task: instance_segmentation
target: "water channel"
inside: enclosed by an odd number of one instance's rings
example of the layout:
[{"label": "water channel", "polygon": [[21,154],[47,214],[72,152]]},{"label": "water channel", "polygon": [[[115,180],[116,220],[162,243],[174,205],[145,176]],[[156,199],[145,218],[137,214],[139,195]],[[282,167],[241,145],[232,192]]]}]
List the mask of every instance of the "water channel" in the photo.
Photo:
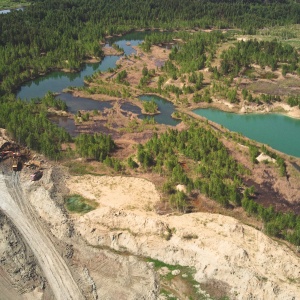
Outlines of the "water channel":
[{"label": "water channel", "polygon": [[[70,86],[77,87],[84,85],[84,77],[89,76],[98,71],[106,71],[110,68],[115,68],[117,60],[119,60],[120,56],[106,56],[100,63],[86,64],[83,69],[79,72],[75,73],[67,73],[59,71],[50,73],[46,75],[36,79],[28,82],[21,86],[21,87],[16,96],[22,99],[22,100],[29,99],[36,97],[42,97],[49,91],[60,93],[64,89]],[[150,31],[138,32],[129,33],[121,37],[110,38],[106,46],[110,46],[114,43],[124,49],[124,54],[129,55],[136,52],[132,47],[140,44],[143,40],[146,35],[151,33]]]},{"label": "water channel", "polygon": [[[44,76],[28,82],[23,85],[18,92],[17,95],[20,99],[29,101],[31,99],[35,97],[43,97],[49,90],[52,92],[59,93],[59,98],[67,104],[69,112],[76,114],[78,110],[101,110],[112,107],[111,103],[106,101],[97,101],[86,98],[74,97],[72,94],[61,92],[66,88],[70,86],[78,87],[84,85],[84,77],[92,75],[95,71],[106,71],[110,68],[114,68],[120,56],[106,56],[100,63],[86,64],[80,72],[76,73],[67,73],[59,71],[52,72]],[[140,44],[146,35],[152,33],[149,31],[143,32],[135,32],[129,33],[121,37],[114,37],[108,40],[106,46],[110,46],[114,43],[124,49],[124,55],[129,55],[136,52],[132,47]],[[157,96],[140,96],[139,98],[143,101],[148,101],[153,99],[157,104],[161,113],[153,118],[159,123],[169,125],[174,125],[178,124],[178,120],[172,119],[171,115],[175,109],[173,104]],[[63,127],[68,130],[71,134],[74,134],[76,127],[73,120],[68,120],[64,117],[59,117],[54,120],[58,125]],[[147,117],[141,113],[141,109],[138,107],[128,103],[123,103],[121,107],[122,109],[136,113],[140,119]]]},{"label": "water channel", "polygon": [[172,118],[171,115],[175,110],[175,106],[170,102],[158,96],[154,95],[141,95],[143,96],[139,96],[139,99],[143,101],[149,101],[153,100],[157,105],[160,112],[159,114],[155,115],[154,116],[155,121],[160,124],[162,124],[175,126],[180,122],[177,120]]}]

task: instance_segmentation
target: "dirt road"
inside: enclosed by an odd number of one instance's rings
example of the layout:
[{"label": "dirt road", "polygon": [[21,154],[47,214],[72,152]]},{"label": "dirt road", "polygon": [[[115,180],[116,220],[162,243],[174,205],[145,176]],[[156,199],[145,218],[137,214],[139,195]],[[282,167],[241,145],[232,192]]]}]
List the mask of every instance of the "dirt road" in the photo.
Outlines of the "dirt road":
[{"label": "dirt road", "polygon": [[20,186],[18,174],[13,173],[11,176],[6,176],[0,173],[0,208],[10,219],[23,236],[25,240],[32,250],[57,300],[77,300],[84,299],[80,290],[73,278],[71,273],[66,263],[58,252],[53,243],[48,235],[47,230],[35,215],[34,211],[30,204],[26,199],[22,191]]}]

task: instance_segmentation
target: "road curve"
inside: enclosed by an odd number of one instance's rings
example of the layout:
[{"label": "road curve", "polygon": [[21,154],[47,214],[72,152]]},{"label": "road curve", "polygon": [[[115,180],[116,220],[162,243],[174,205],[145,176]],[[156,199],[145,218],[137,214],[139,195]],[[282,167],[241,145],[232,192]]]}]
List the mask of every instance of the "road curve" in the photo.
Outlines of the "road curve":
[{"label": "road curve", "polygon": [[20,186],[17,174],[9,178],[0,173],[0,208],[10,219],[22,235],[29,246],[32,250],[57,300],[80,300],[84,299],[80,290],[73,278],[71,273],[66,263],[56,249],[50,238],[48,237],[47,230],[35,215],[30,203],[26,198],[23,193]]}]

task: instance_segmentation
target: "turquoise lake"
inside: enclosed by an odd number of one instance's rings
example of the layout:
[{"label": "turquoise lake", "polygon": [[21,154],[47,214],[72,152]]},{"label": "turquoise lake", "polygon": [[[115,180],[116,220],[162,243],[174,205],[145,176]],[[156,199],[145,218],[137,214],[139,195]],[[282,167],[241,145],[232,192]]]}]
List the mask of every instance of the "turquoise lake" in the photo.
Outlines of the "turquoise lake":
[{"label": "turquoise lake", "polygon": [[291,118],[278,114],[248,114],[242,115],[231,113],[229,113],[213,109],[197,109],[192,112],[198,115],[206,118],[209,120],[224,126],[231,131],[237,132],[251,139],[255,140],[287,154],[298,157],[300,157],[300,120]]}]

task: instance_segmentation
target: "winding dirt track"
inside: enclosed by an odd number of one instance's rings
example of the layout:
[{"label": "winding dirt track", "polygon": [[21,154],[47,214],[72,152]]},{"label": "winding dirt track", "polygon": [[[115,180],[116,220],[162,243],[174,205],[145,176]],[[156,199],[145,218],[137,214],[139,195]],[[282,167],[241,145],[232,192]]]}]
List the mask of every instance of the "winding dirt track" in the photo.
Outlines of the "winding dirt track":
[{"label": "winding dirt track", "polygon": [[66,264],[66,263],[58,252],[48,235],[47,230],[35,215],[34,210],[22,192],[19,181],[18,173],[13,173],[11,177],[0,174],[0,208],[11,220],[22,235],[32,250],[52,290],[54,295],[57,300],[79,300],[84,299],[81,292],[73,278],[71,273]]}]

